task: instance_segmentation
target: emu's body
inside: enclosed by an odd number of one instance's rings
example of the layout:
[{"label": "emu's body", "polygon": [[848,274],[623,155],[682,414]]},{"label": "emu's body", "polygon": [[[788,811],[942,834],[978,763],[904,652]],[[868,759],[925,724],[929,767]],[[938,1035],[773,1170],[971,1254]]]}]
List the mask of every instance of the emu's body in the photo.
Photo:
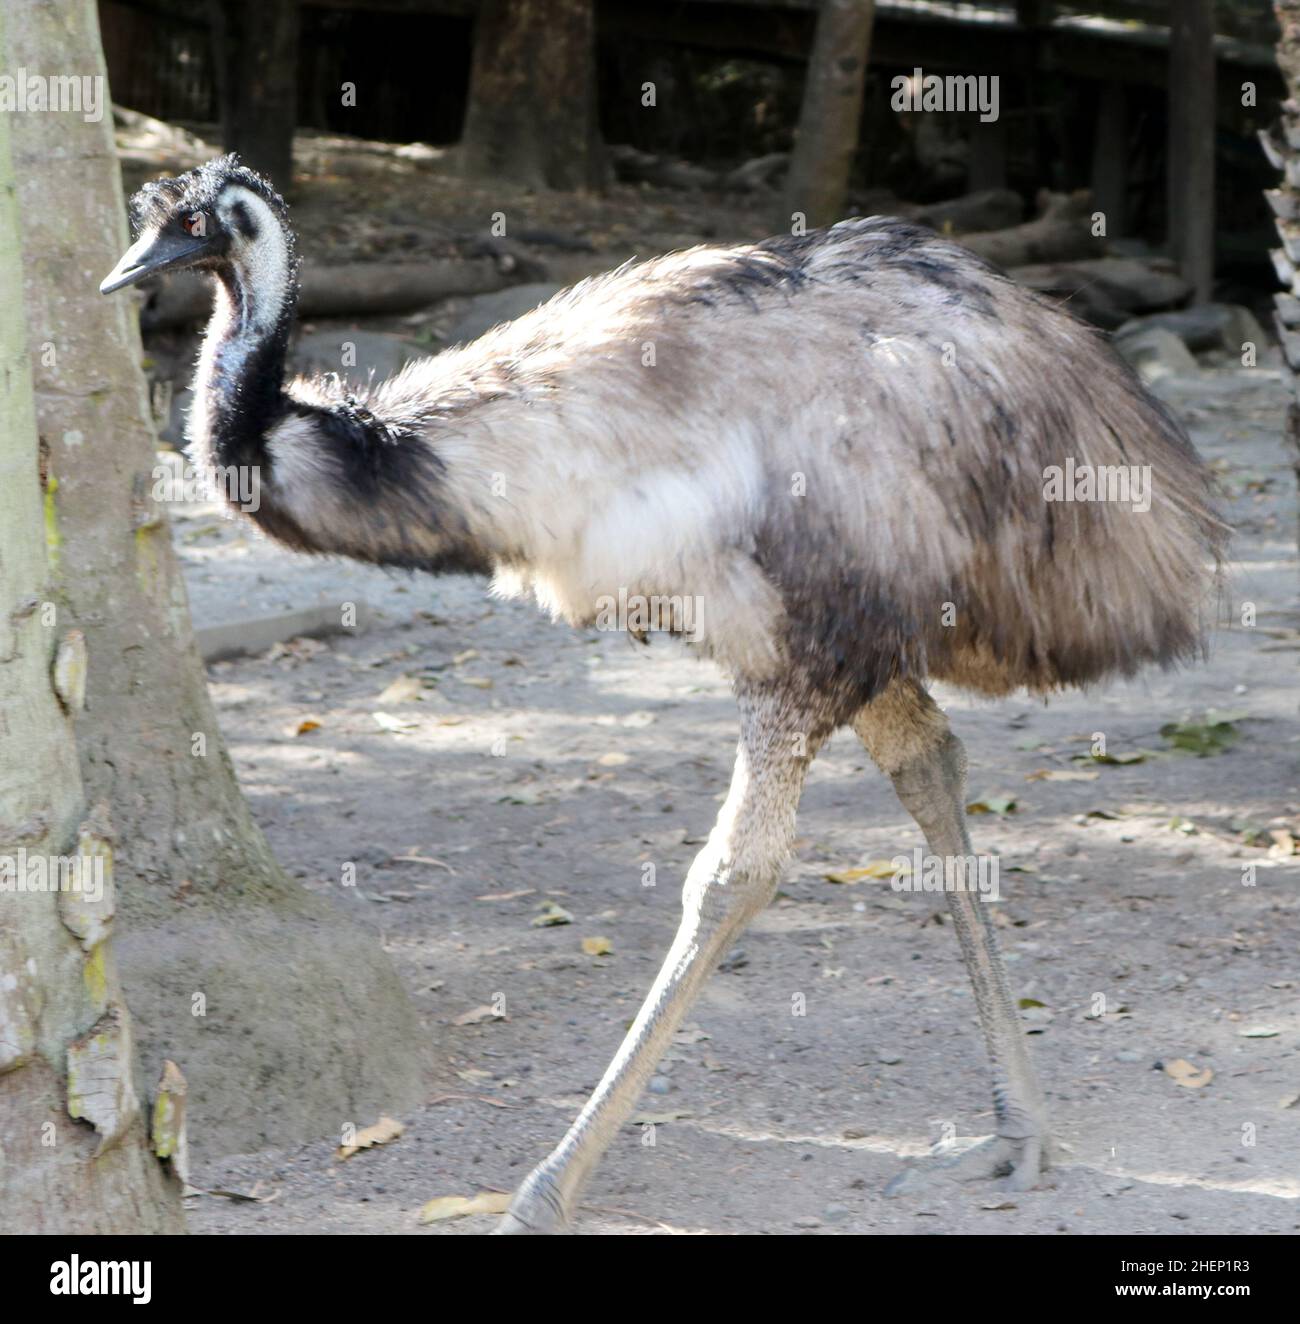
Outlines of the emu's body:
[{"label": "emu's body", "polygon": [[[637,1021],[579,1121],[518,1194],[505,1230],[550,1230],[571,1216],[583,1180],[621,1123],[705,977],[776,887],[807,766],[835,728],[852,725],[940,856],[971,853],[963,809],[965,754],[922,685],[931,676],[987,694],[1079,684],[1189,657],[1199,648],[1201,608],[1221,529],[1207,505],[1205,472],[1186,438],[1096,334],[935,234],[888,218],[852,221],[804,236],[675,254],[583,283],[530,314],[352,397],[336,379],[283,382],[297,271],[282,203],[258,178],[225,160],[146,190],[137,203],[142,251],[186,214],[211,214],[224,238],[184,264],[210,267],[218,277],[217,305],[202,355],[191,426],[192,458],[202,465],[258,467],[261,527],[292,547],[397,566],[490,573],[499,592],[533,594],[544,608],[579,626],[620,596],[700,602],[698,645],[732,674],[743,720],[736,772],[718,824],[685,880],[683,926]],[[1047,1157],[1046,1119],[984,907],[957,891],[948,895],[993,1063],[998,1132],[978,1161],[1029,1186]],[[1150,510],[1112,502],[1045,501],[1045,471],[1072,459],[1076,466],[1150,466]]]}]

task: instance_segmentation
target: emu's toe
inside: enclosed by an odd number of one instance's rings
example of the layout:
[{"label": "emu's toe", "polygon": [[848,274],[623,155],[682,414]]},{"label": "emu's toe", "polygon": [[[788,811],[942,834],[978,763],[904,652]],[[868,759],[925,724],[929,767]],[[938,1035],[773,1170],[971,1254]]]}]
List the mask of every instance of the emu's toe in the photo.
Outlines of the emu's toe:
[{"label": "emu's toe", "polygon": [[924,1159],[904,1169],[885,1188],[884,1194],[889,1197],[922,1193],[933,1188],[934,1180],[967,1181],[1005,1178],[1004,1189],[1018,1193],[1034,1189],[1041,1181],[1045,1167],[1045,1143],[1040,1135],[1014,1138],[995,1135],[981,1141],[953,1157],[935,1157]]}]

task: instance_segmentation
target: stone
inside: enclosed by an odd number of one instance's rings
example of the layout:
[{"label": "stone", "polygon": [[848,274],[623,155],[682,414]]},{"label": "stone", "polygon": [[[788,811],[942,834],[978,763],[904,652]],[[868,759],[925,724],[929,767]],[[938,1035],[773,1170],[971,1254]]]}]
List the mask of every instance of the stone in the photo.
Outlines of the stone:
[{"label": "stone", "polygon": [[379,382],[396,373],[410,360],[426,356],[429,351],[417,343],[393,334],[344,327],[330,330],[319,329],[300,335],[289,354],[292,371],[304,374],[337,373],[348,381],[364,384],[372,379]]},{"label": "stone", "polygon": [[1178,336],[1191,351],[1200,352],[1217,349],[1239,356],[1245,343],[1254,344],[1261,355],[1270,343],[1258,321],[1249,310],[1238,305],[1212,303],[1158,313],[1127,321],[1116,334],[1120,336],[1134,335],[1151,328],[1166,330]]},{"label": "stone", "polygon": [[447,334],[448,342],[454,344],[472,341],[499,324],[513,320],[545,302],[565,287],[549,283],[531,283],[513,286],[502,290],[475,296]]},{"label": "stone", "polygon": [[1116,335],[1114,343],[1116,349],[1135,369],[1144,382],[1150,383],[1168,375],[1196,374],[1199,369],[1195,358],[1179,336],[1169,330],[1157,326],[1141,328],[1127,335]]}]

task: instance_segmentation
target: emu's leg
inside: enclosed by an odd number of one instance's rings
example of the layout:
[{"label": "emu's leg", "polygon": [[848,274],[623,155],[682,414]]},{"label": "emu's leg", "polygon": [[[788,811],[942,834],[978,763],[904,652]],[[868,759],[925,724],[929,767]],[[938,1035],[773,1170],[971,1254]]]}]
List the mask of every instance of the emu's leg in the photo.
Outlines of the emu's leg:
[{"label": "emu's leg", "polygon": [[[959,1178],[1009,1175],[1010,1190],[1032,1189],[1050,1157],[1045,1107],[995,938],[989,906],[969,891],[947,890],[947,900],[974,994],[992,1069],[997,1134],[948,1165]],[[965,803],[966,757],[964,748],[927,692],[916,682],[897,682],[858,714],[853,727],[879,766],[891,776],[898,798],[922,829],[931,852],[942,858],[973,855],[966,824]],[[915,1183],[906,1174],[889,1193],[908,1189]]]},{"label": "emu's leg", "polygon": [[641,1010],[597,1088],[559,1145],[523,1182],[496,1231],[500,1233],[561,1232],[571,1218],[583,1186],[616,1133],[629,1116],[646,1083],[707,978],[753,916],[772,899],[793,834],[796,812],[806,769],[826,736],[779,696],[740,696],[742,732],[730,791],[707,843],[693,862],[683,887],[683,914],[675,939]]}]

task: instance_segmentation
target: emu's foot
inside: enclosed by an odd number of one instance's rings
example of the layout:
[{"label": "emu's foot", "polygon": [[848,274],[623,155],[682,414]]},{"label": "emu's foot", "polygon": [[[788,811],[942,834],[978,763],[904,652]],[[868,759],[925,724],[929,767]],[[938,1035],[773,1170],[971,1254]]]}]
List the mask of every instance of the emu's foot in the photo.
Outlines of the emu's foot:
[{"label": "emu's foot", "polygon": [[883,1193],[887,1196],[918,1194],[933,1190],[935,1179],[961,1182],[1005,1178],[1003,1189],[1015,1192],[1029,1191],[1038,1185],[1046,1168],[1049,1147],[1043,1135],[1036,1133],[1026,1137],[990,1136],[957,1155],[924,1160],[906,1168],[888,1184]]},{"label": "emu's foot", "polygon": [[516,1193],[508,1209],[494,1229],[492,1235],[547,1235],[567,1232],[569,1220],[553,1180],[535,1169],[525,1180]]}]

